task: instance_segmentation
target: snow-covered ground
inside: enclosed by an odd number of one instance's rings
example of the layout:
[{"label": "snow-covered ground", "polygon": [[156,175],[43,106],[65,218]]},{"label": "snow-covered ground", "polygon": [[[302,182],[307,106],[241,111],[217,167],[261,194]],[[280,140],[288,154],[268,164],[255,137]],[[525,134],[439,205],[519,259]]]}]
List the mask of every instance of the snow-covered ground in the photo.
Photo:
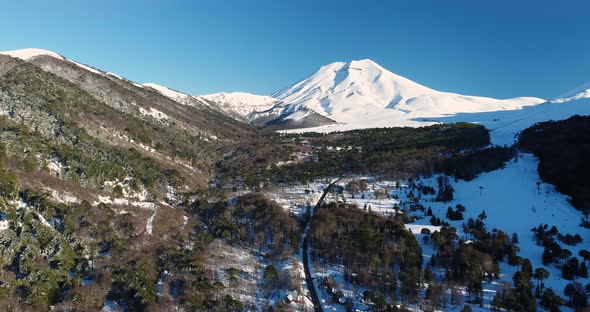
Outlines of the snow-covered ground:
[{"label": "snow-covered ground", "polygon": [[[220,240],[215,240],[210,247],[210,255],[207,262],[208,267],[214,272],[214,279],[223,283],[225,287],[223,292],[242,302],[248,311],[254,310],[263,311],[267,307],[285,303],[292,310],[313,311],[313,306],[309,298],[306,297],[307,291],[304,280],[303,266],[299,256],[282,259],[275,259],[274,264],[279,272],[279,279],[282,283],[295,285],[295,287],[282,287],[277,290],[270,290],[265,288],[264,269],[270,262],[262,257],[261,253],[254,249],[236,245],[230,245]],[[295,301],[287,304],[284,300],[288,293],[296,290],[299,298]]]},{"label": "snow-covered ground", "polygon": [[277,202],[290,212],[292,215],[299,216],[303,215],[307,210],[315,205],[321,196],[324,189],[328,184],[323,181],[315,181],[317,182],[310,183],[306,185],[289,187],[285,188],[281,187],[272,188],[266,192],[267,197]]}]

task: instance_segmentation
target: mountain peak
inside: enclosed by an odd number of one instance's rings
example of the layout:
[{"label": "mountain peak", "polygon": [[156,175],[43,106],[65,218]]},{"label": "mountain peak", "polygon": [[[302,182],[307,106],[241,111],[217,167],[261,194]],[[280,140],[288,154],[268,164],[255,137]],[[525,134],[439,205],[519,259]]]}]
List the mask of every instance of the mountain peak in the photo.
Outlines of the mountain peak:
[{"label": "mountain peak", "polygon": [[385,70],[384,68],[375,62],[369,59],[360,59],[362,60],[341,61],[330,63],[323,66],[315,73],[323,72],[327,71],[328,72],[348,71],[349,69],[356,70],[376,69],[381,70]]},{"label": "mountain peak", "polygon": [[8,55],[9,56],[19,58],[23,60],[27,60],[37,56],[44,55],[50,56],[53,57],[60,59],[64,59],[66,58],[62,56],[55,52],[43,49],[33,48],[28,48],[24,49],[20,49],[18,50],[6,51],[0,52],[0,54]]},{"label": "mountain peak", "polygon": [[365,68],[374,67],[382,69],[384,68],[374,61],[370,59],[361,59],[359,60],[353,60],[349,62],[349,66],[353,68]]}]

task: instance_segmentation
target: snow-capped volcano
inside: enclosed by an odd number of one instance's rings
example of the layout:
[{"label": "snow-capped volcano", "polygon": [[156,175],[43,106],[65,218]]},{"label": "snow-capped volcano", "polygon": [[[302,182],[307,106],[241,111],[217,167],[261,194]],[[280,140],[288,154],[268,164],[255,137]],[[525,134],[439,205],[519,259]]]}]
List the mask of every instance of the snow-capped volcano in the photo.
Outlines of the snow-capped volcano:
[{"label": "snow-capped volcano", "polygon": [[410,126],[425,119],[447,116],[460,113],[472,113],[520,109],[525,106],[538,104],[545,101],[538,98],[526,97],[503,100],[436,91],[393,73],[370,60],[361,60],[348,62],[337,62],[321,67],[316,73],[284,90],[272,94],[281,104],[282,109],[286,111],[297,111],[297,109],[286,110],[285,107],[305,107],[341,124],[324,129],[312,129],[332,131],[357,128],[403,126]]}]

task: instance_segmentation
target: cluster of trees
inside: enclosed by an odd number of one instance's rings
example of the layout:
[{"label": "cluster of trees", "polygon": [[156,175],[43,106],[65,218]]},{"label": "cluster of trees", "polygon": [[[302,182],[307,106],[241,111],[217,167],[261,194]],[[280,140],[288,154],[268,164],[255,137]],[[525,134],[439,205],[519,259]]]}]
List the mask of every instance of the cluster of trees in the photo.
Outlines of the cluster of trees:
[{"label": "cluster of trees", "polygon": [[356,179],[347,183],[346,188],[345,186],[346,191],[352,195],[354,197],[357,193],[361,192],[362,193],[366,192],[368,188],[368,185],[367,180],[363,179],[357,180]]},{"label": "cluster of trees", "polygon": [[[388,219],[372,213],[368,213],[353,206],[333,202],[316,209],[310,230],[310,245],[313,259],[323,264],[344,265],[346,279],[353,284],[365,287],[386,298],[399,298],[403,303],[417,302],[422,276],[422,251],[414,235],[405,229],[400,215]],[[399,280],[400,288],[395,287]]]},{"label": "cluster of trees", "polygon": [[572,253],[568,249],[562,248],[560,244],[556,241],[556,238],[569,245],[572,245],[582,241],[581,236],[566,234],[565,236],[559,233],[558,229],[554,225],[549,229],[547,224],[544,224],[532,229],[536,243],[544,248],[542,256],[543,265],[549,265],[553,263],[561,266],[561,271],[563,279],[572,280],[577,276],[582,277],[588,277],[588,270],[586,262],[590,259],[590,252],[583,250],[578,254],[585,260],[580,262],[577,257],[572,257]]},{"label": "cluster of trees", "polygon": [[[564,296],[568,298],[567,302],[550,288],[544,288],[543,280],[547,279],[550,275],[548,271],[542,268],[538,268],[533,271],[532,265],[528,259],[524,259],[521,266],[521,269],[514,274],[513,279],[514,288],[507,285],[496,294],[492,301],[492,308],[497,309],[502,308],[511,311],[537,311],[536,304],[538,298],[541,306],[549,311],[554,312],[561,311],[560,306],[565,304],[577,310],[582,310],[588,306],[588,285],[585,289],[582,284],[575,282],[567,284],[563,290]],[[532,279],[536,279],[537,283],[536,288],[533,284]],[[533,287],[535,290],[533,294]]]},{"label": "cluster of trees", "polygon": [[254,247],[271,255],[279,255],[284,252],[291,253],[300,247],[301,224],[299,220],[290,216],[288,212],[279,204],[269,199],[263,193],[250,193],[241,196],[232,204],[222,201],[210,205],[206,200],[195,201],[191,205],[192,211],[208,224],[211,234],[216,237],[225,239],[231,242]]},{"label": "cluster of trees", "polygon": [[[241,145],[233,154],[218,163],[221,180],[230,181],[234,179],[243,180],[247,186],[255,187],[264,182],[282,183],[307,182],[323,177],[340,175],[346,172],[403,178],[410,178],[423,173],[430,174],[435,164],[440,160],[458,155],[463,151],[480,148],[489,144],[489,135],[485,127],[464,123],[448,125],[437,125],[420,128],[395,128],[367,129],[325,134],[308,134],[266,135],[263,142],[259,139],[254,139]],[[278,161],[289,161],[294,152],[305,153],[309,155],[303,160],[277,166]]]},{"label": "cluster of trees", "polygon": [[[455,228],[448,226],[443,226],[440,230],[433,233],[430,240],[436,251],[427,265],[432,268],[441,268],[446,271],[445,280],[447,284],[465,287],[472,302],[481,302],[483,298],[483,280],[497,279],[499,275],[499,262],[507,259],[510,264],[518,264],[521,259],[517,256],[518,248],[515,244],[519,241],[515,235],[511,236],[501,231],[495,229],[491,232],[486,231],[484,222],[487,216],[483,213],[476,219],[469,219],[464,226],[463,232],[471,236],[473,240],[465,241],[459,239]],[[456,210],[450,209],[452,215],[466,208],[460,205]]]},{"label": "cluster of trees", "polygon": [[566,303],[570,306],[576,309],[580,309],[581,310],[588,307],[588,293],[589,289],[588,284],[585,289],[580,283],[574,282],[576,283],[570,283],[566,285],[563,291],[564,295],[569,299]]},{"label": "cluster of trees", "polygon": [[[544,268],[533,269],[530,260],[519,257],[518,238],[516,234],[510,235],[494,228],[490,233],[485,227],[486,214],[483,212],[475,219],[470,218],[464,225],[463,232],[472,237],[467,243],[459,238],[454,227],[444,226],[438,231],[431,234],[430,239],[437,253],[432,256],[424,272],[424,279],[430,285],[424,295],[429,307],[436,309],[444,308],[447,303],[444,293],[451,291],[451,304],[462,301],[453,296],[453,287],[464,286],[473,304],[481,302],[483,295],[482,281],[486,279],[494,279],[499,277],[499,261],[506,261],[512,265],[519,265],[520,269],[513,275],[513,284],[506,283],[497,293],[492,302],[492,309],[505,309],[511,311],[537,311],[537,302],[548,311],[560,311],[560,306],[566,304],[577,309],[587,306],[588,289],[579,283],[572,282],[563,289],[563,299],[550,288],[545,288],[544,282],[551,274]],[[590,260],[590,252],[583,250],[578,254],[586,261],[580,261],[568,252],[561,251],[565,258],[561,258],[562,278],[571,280],[577,277],[587,278],[586,260]],[[566,235],[560,235],[556,228],[549,229],[545,224],[532,230],[538,244],[547,246],[550,250],[558,245],[557,240],[565,239]],[[433,273],[433,268],[443,268],[446,273],[443,282]],[[449,214],[453,215],[465,207],[458,207],[455,209],[449,208]],[[570,235],[573,240],[575,235]]]},{"label": "cluster of trees", "polygon": [[454,190],[452,187],[448,178],[446,175],[442,175],[437,177],[438,190],[437,195],[435,200],[439,202],[448,202],[453,200],[454,196],[453,194]]},{"label": "cluster of trees", "polygon": [[[0,305],[9,311],[49,310],[50,306],[58,310],[96,311],[101,309],[107,299],[114,300],[128,311],[160,310],[171,305],[172,298],[177,306],[189,310],[239,309],[241,304],[230,297],[222,297],[218,295],[223,286],[213,283],[204,265],[209,234],[195,229],[189,229],[181,236],[177,228],[156,241],[147,240],[142,234],[146,221],[135,216],[130,212],[117,213],[115,209],[105,204],[92,205],[86,201],[68,204],[54,202],[50,194],[29,189],[21,189],[19,179],[13,170],[6,168],[8,164],[13,165],[10,152],[0,154],[0,217],[7,222],[8,228],[0,230]],[[166,276],[164,282],[170,290],[167,296],[157,296],[157,282]]]},{"label": "cluster of trees", "polygon": [[461,179],[469,181],[477,177],[481,173],[496,170],[503,167],[506,162],[515,157],[516,152],[513,148],[493,146],[488,148],[478,149],[469,151],[465,154],[458,155],[454,157],[445,159],[436,164],[435,169],[438,171],[450,176],[453,176],[457,179]]},{"label": "cluster of trees", "polygon": [[514,287],[506,287],[498,292],[492,301],[492,306],[496,308],[503,308],[512,311],[527,311],[532,312],[536,311],[536,298],[533,294],[533,284],[532,279],[534,275],[532,266],[529,260],[524,260],[520,270],[513,275],[513,283]]},{"label": "cluster of trees", "polygon": [[455,209],[449,206],[446,213],[446,218],[450,220],[456,221],[463,220],[463,212],[465,212],[465,207],[462,205],[461,204],[457,204]]}]

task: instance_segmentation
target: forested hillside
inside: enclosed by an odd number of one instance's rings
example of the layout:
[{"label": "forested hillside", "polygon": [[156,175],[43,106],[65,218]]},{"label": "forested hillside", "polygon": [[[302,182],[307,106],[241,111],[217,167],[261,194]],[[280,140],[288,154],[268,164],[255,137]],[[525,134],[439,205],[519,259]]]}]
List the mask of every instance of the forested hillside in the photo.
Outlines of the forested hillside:
[{"label": "forested hillside", "polygon": [[[100,98],[84,90],[82,83],[68,81],[27,62],[0,55],[0,123],[1,200],[0,297],[4,307],[10,311],[32,310],[45,311],[51,306],[60,310],[98,311],[110,300],[130,310],[160,310],[171,303],[157,296],[158,282],[167,284],[167,294],[174,293],[175,304],[191,310],[208,310],[237,304],[230,298],[223,298],[213,293],[216,288],[202,265],[208,234],[200,229],[198,220],[183,217],[182,203],[199,189],[206,189],[208,180],[214,175],[214,165],[230,147],[233,141],[249,134],[250,128],[217,113],[186,107],[204,121],[187,124],[193,120],[184,119],[185,125],[170,116],[164,119],[141,113],[143,108],[132,101],[120,107],[109,105]],[[164,105],[172,101],[149,90],[139,95],[126,90],[132,97],[144,96],[144,105]],[[98,74],[86,71],[86,79]],[[177,114],[187,117],[185,111]]]}]

